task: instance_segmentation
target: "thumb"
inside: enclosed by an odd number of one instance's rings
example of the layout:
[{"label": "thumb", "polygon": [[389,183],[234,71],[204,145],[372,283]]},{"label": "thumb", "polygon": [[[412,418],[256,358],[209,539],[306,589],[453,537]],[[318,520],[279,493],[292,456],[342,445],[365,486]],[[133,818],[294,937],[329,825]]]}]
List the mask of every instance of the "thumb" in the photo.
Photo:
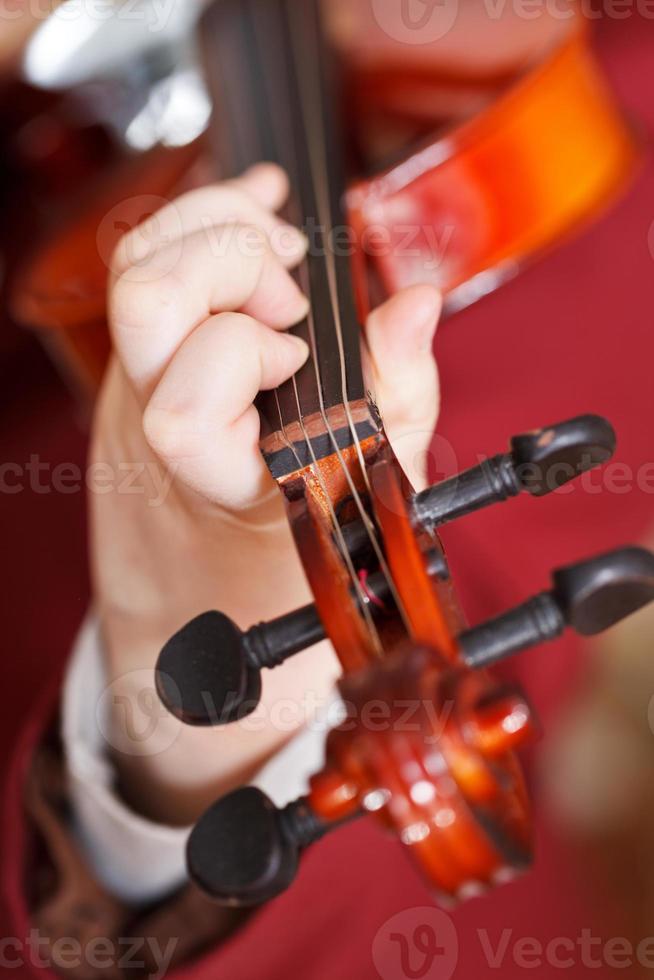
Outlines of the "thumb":
[{"label": "thumb", "polygon": [[391,444],[403,468],[416,489],[421,489],[427,482],[426,455],[436,424],[440,402],[438,376],[433,350],[433,340],[442,306],[440,293],[429,285],[417,285],[399,292],[370,315],[366,327],[368,350],[366,358],[367,380],[376,396]]}]

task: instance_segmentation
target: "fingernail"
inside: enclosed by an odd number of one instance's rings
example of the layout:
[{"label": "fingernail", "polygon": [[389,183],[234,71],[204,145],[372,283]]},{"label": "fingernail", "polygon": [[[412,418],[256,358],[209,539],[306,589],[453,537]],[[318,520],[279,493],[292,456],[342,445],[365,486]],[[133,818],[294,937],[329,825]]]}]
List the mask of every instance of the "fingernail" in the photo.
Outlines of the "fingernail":
[{"label": "fingernail", "polygon": [[304,361],[308,357],[309,351],[309,345],[302,338],[290,333],[281,333],[280,337],[290,344],[296,351],[301,352]]},{"label": "fingernail", "polygon": [[310,308],[310,302],[306,295],[298,289],[296,311],[294,320],[290,324],[291,326],[299,323],[306,318]]},{"label": "fingernail", "polygon": [[286,329],[298,323],[306,317],[309,307],[309,301],[291,274],[287,271],[280,272],[280,264],[278,258],[271,259],[265,262],[255,295],[244,307],[244,312],[273,328]]},{"label": "fingernail", "polygon": [[282,175],[284,174],[283,168],[278,164],[273,161],[264,160],[253,164],[246,168],[243,172],[244,175],[255,175],[258,173],[274,173],[276,172]]},{"label": "fingernail", "polygon": [[308,239],[304,233],[292,225],[284,223],[280,223],[278,227],[273,230],[270,237],[271,246],[274,252],[280,257],[284,259],[298,259],[304,256],[308,249],[309,244]]}]

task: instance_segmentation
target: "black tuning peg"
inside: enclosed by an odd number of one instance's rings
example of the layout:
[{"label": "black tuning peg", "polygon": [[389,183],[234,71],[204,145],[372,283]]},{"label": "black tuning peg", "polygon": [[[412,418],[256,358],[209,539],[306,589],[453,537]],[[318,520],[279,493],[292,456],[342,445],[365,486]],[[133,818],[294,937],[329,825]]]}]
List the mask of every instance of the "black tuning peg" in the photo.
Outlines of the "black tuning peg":
[{"label": "black tuning peg", "polygon": [[[155,677],[158,695],[170,712],[186,724],[198,726],[213,726],[230,723],[245,717],[257,708],[261,693],[261,670],[275,668],[297,653],[324,639],[326,635],[315,605],[307,605],[301,609],[243,631],[227,616],[215,611],[202,614],[178,631],[163,648],[158,659]],[[389,597],[389,585],[385,576],[379,572],[370,576],[366,584],[367,595],[375,597],[380,606],[370,606],[376,612]],[[437,554],[432,564],[436,574],[441,568]]]},{"label": "black tuning peg", "polygon": [[553,572],[553,588],[534,597],[512,610],[467,631],[459,639],[463,658],[470,667],[481,668],[520,651],[554,639],[568,626],[583,635],[592,635],[607,629],[654,600],[654,554],[643,548],[626,547]]},{"label": "black tuning peg", "polygon": [[[159,656],[155,673],[156,686],[159,697],[169,711],[186,724],[197,726],[217,726],[231,723],[245,717],[257,708],[261,693],[261,670],[275,668],[297,653],[325,639],[326,634],[315,605],[308,605],[296,611],[257,625],[243,631],[225,614],[213,610],[198,616],[175,634],[163,648]],[[390,597],[389,583],[385,575],[377,571],[366,581],[366,596],[377,600],[369,606],[373,614],[378,616]],[[434,550],[429,556],[429,573],[446,579],[449,573],[442,553]]]},{"label": "black tuning peg", "polygon": [[586,471],[606,462],[614,454],[616,441],[614,430],[606,419],[595,415],[585,415],[539,430],[512,438],[509,453],[497,455],[480,464],[432,487],[414,497],[412,506],[414,521],[432,529],[480,509],[527,492],[536,497],[546,495]]},{"label": "black tuning peg", "polygon": [[160,698],[171,713],[187,724],[201,726],[226,724],[247,716],[259,703],[261,692],[261,668],[274,668],[291,656],[324,638],[324,629],[314,605],[310,605],[272,621],[254,626],[246,632],[241,631],[227,616],[219,612],[208,612],[197,617],[175,634],[161,651],[156,667],[156,687]]},{"label": "black tuning peg", "polygon": [[191,878],[205,893],[223,904],[234,906],[253,906],[267,901],[284,891],[296,876],[301,851],[321,837],[330,827],[313,812],[304,797],[279,810],[263,792],[253,786],[237,790],[217,801],[201,818],[192,831],[187,844],[187,863]]}]

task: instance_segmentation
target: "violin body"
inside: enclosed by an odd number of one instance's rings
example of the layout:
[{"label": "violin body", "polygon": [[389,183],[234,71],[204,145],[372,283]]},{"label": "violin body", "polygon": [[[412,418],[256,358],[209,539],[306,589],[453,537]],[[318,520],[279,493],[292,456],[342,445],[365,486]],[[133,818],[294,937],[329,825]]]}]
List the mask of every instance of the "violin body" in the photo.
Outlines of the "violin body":
[{"label": "violin body", "polygon": [[[543,61],[504,83],[498,92],[494,85],[487,107],[453,127],[448,125],[437,140],[422,137],[409,156],[366,180],[355,182],[348,194],[349,213],[356,238],[365,241],[366,229],[376,225],[389,230],[388,247],[373,257],[375,271],[386,293],[424,280],[424,268],[431,270],[431,280],[444,291],[452,310],[466,305],[517,272],[524,262],[542,252],[606,205],[619,191],[632,171],[636,154],[633,139],[610,94],[590,50],[586,25],[578,22],[562,45],[544,54]],[[360,96],[363,111],[380,113],[387,98],[397,100],[398,88],[404,85],[403,101],[410,107],[412,87],[424,86],[424,78],[402,79],[389,71],[358,79],[354,89]],[[433,131],[437,131],[438,119],[432,120]]]}]

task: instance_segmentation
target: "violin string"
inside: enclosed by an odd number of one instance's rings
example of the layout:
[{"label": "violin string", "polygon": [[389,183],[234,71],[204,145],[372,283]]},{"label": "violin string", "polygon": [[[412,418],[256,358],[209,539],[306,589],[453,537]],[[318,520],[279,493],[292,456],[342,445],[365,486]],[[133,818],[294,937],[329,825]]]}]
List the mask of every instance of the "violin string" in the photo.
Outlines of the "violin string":
[{"label": "violin string", "polygon": [[[301,408],[295,375],[292,381],[298,413],[298,420],[312,461],[310,467],[321,489],[324,498],[327,503],[331,522],[341,555],[347,567],[349,575],[356,588],[360,608],[372,637],[375,652],[379,657],[383,652],[381,642],[378,631],[374,623],[369,606],[370,601],[357,575],[341,528],[309,436],[305,426],[305,419]],[[294,445],[288,435],[284,421],[279,400],[278,390],[274,389],[274,395],[280,422],[280,431],[285,442],[295,458],[299,470],[304,466],[298,455]]]},{"label": "violin string", "polygon": [[[378,631],[371,614],[369,597],[362,586],[355,569],[326,484],[312,446],[311,440],[306,429],[304,416],[301,408],[295,375],[292,381],[298,413],[298,420],[312,461],[310,467],[320,487],[330,513],[331,522],[341,555],[347,567],[350,578],[355,585],[359,601],[359,605],[373,640],[373,646],[377,655],[381,656],[383,651]],[[299,470],[304,467],[288,434],[283,418],[277,388],[274,393],[283,438],[295,458]]]},{"label": "violin string", "polygon": [[[319,484],[330,513],[331,522],[339,544],[339,548],[347,566],[350,577],[358,586],[361,610],[373,636],[373,643],[377,654],[382,654],[381,642],[369,609],[369,598],[361,585],[355,570],[325,482],[310,439],[304,423],[304,416],[301,409],[298,390],[295,375],[292,379],[295,399],[298,411],[298,419],[309,452],[312,458],[311,469]],[[304,467],[287,432],[282,413],[277,389],[274,389],[274,395],[280,422],[282,435],[288,447],[295,457],[299,469]]]},{"label": "violin string", "polygon": [[[223,111],[227,114],[229,121],[228,127],[232,134],[232,139],[223,141],[221,145],[221,153],[225,169],[227,173],[235,174],[244,172],[247,168],[248,162],[247,154],[239,153],[238,146],[238,126],[235,119],[234,104],[232,100],[226,99],[223,104]],[[278,431],[295,460],[299,470],[303,467],[294,445],[287,432],[287,427],[283,417],[278,388],[274,388],[272,393],[275,401],[276,412],[279,422]],[[227,78],[224,65],[219,62],[217,69],[220,73],[223,86],[227,85]],[[275,426],[274,420],[270,419],[271,428]],[[261,158],[266,153],[260,153]]]},{"label": "violin string", "polygon": [[[369,607],[370,600],[357,574],[321,470],[316,458],[311,440],[304,425],[305,418],[301,407],[295,378],[293,378],[300,420],[314,465],[313,470],[320,484],[329,508],[335,535],[339,545],[339,549],[359,598],[359,604],[372,638],[373,644],[378,655],[383,654],[383,646]],[[314,316],[314,304],[311,303],[307,319],[313,366],[316,378],[316,386],[320,413],[323,423],[358,509],[363,520],[369,537],[371,537],[368,517],[341,452],[329,419],[324,400]],[[306,295],[311,295],[311,284],[306,260],[299,269],[300,284]],[[314,188],[317,194],[314,175]],[[375,541],[371,539],[374,548]]]},{"label": "violin string", "polygon": [[[312,458],[311,469],[320,485],[323,496],[327,503],[333,528],[336,536],[339,541],[339,548],[347,566],[351,579],[359,585],[359,597],[361,610],[373,637],[373,644],[378,655],[382,653],[381,642],[369,608],[369,598],[360,584],[335,511],[325,482],[304,423],[295,376],[292,379],[295,398],[298,411],[299,421],[307,447]],[[284,440],[295,457],[299,469],[303,467],[293,444],[288,436],[283,418],[277,388],[274,393]]]},{"label": "violin string", "polygon": [[280,423],[280,431],[284,440],[295,459],[297,464],[297,468],[300,469],[304,466],[298,455],[294,445],[287,433],[286,423],[284,422],[279,397],[278,389],[274,389],[274,396]]},{"label": "violin string", "polygon": [[[299,470],[305,468],[305,464],[301,461],[288,434],[286,425],[284,421],[279,398],[279,389],[275,388],[274,393],[280,424],[280,432],[295,457]],[[301,410],[295,375],[291,378],[293,386],[296,404],[298,409],[298,419],[306,444],[309,456],[314,456],[308,434],[304,425],[304,418]],[[261,38],[261,25],[257,19],[253,17],[252,24],[252,29],[260,50],[271,40],[267,37]],[[282,159],[279,144],[279,135],[275,127],[271,127],[270,134],[276,149],[275,155],[278,160]],[[286,88],[286,104],[289,104],[288,79],[283,75],[283,83]],[[319,483],[320,477],[316,469],[316,462],[315,458],[310,465]],[[286,134],[286,146],[294,146],[292,138]],[[293,160],[296,177],[299,177],[297,161]],[[333,522],[337,523],[336,515]]]},{"label": "violin string", "polygon": [[[301,86],[300,97],[306,131],[313,134],[313,139],[307,140],[317,200],[319,225],[325,229],[333,227],[333,217],[327,189],[327,176],[326,167],[327,151],[324,136],[315,114],[308,111],[306,93]],[[325,251],[325,262],[339,355],[342,400],[358,459],[360,471],[371,496],[371,488],[365,460],[351,412],[347,384],[342,327],[338,297],[338,287],[333,253],[327,244]],[[355,483],[344,460],[325,411],[322,396],[322,387],[318,378],[321,412],[336,454],[343,469],[352,495],[380,567],[404,624],[408,629],[409,621],[378,538],[377,530],[364,505]],[[317,65],[320,60],[315,7],[309,4],[313,15],[311,28],[313,52]],[[293,27],[293,20],[289,19],[296,64],[300,65],[301,51],[306,55],[306,50],[303,45],[298,46],[297,29]],[[317,93],[313,91],[313,99],[317,102]],[[317,173],[322,177],[322,181],[315,178]]]},{"label": "violin string", "polygon": [[[369,607],[369,599],[357,575],[326,484],[305,425],[305,417],[301,406],[295,374],[292,381],[298,411],[299,421],[311,460],[310,468],[323,494],[328,507],[331,522],[338,547],[359,601],[359,605],[369,631],[375,651],[380,656],[383,651],[381,641]],[[333,436],[324,409],[320,371],[318,363],[312,310],[307,318],[321,415],[326,426],[329,430],[333,441]],[[284,438],[290,446],[301,468],[302,465],[288,436],[282,415],[278,392],[274,391]],[[306,281],[307,270],[305,259],[299,271],[300,278],[304,275]],[[296,177],[299,177],[298,160],[293,160]],[[291,104],[290,93],[287,89],[287,104]],[[278,134],[273,131],[273,140],[278,141]],[[295,147],[294,141],[290,138],[288,145]],[[284,75],[284,82],[288,87],[288,78]],[[278,159],[282,159],[278,152]]]},{"label": "violin string", "polygon": [[312,459],[312,471],[317,478],[330,513],[330,518],[342,557],[345,563],[350,578],[355,587],[359,606],[370,635],[375,654],[380,658],[383,654],[383,648],[378,630],[373,618],[370,606],[370,598],[364,589],[356,571],[325,481],[310,439],[304,425],[304,421],[299,402],[299,394],[293,378],[295,394],[298,401],[298,409],[300,416],[300,421]]},{"label": "violin string", "polygon": [[[314,464],[314,472],[317,476],[329,508],[335,535],[339,543],[339,549],[345,562],[359,599],[359,604],[372,638],[376,653],[382,656],[383,646],[369,606],[369,598],[357,574],[327,487],[319,465],[316,458],[312,444],[304,425],[304,419],[299,402],[297,387],[293,378],[294,387],[298,401],[300,420]],[[312,309],[310,310],[308,318],[313,360],[320,406],[320,412],[332,442],[337,452],[339,461],[351,490],[353,486],[349,472],[340,452],[325,411],[318,360]],[[306,264],[300,272],[301,279],[307,280]]]},{"label": "violin string", "polygon": [[[310,314],[310,329],[319,396],[321,414],[338,460],[342,469],[351,494],[356,505],[368,537],[387,583],[404,623],[408,627],[408,619],[378,539],[376,529],[367,512],[365,506],[343,456],[328,418],[328,414],[324,406],[314,333],[312,322],[312,315]],[[336,520],[335,531],[342,541],[345,549],[344,556],[350,564],[351,560],[340,526],[334,513]],[[357,577],[358,590],[367,602],[368,598]],[[355,431],[353,437],[359,450],[358,437]],[[312,446],[310,450],[313,456]],[[359,464],[365,466],[365,462]]]}]

